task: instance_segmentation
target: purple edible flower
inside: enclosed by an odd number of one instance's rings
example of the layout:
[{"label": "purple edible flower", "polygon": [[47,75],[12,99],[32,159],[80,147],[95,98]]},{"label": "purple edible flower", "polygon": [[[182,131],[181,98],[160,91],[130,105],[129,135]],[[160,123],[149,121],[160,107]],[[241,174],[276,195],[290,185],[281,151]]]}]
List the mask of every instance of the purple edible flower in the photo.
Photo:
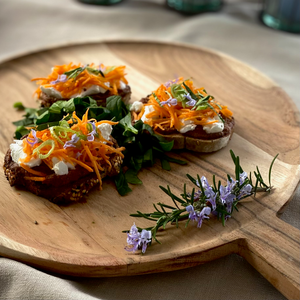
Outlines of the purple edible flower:
[{"label": "purple edible flower", "polygon": [[60,75],[58,75],[57,79],[54,81],[49,82],[52,84],[56,84],[60,82],[66,82],[67,80],[67,76],[64,74]]},{"label": "purple edible flower", "polygon": [[124,250],[135,253],[134,252],[139,249],[142,249],[142,253],[145,253],[148,245],[149,244],[151,243],[152,237],[151,231],[146,231],[148,230],[143,229],[141,233],[138,230],[135,224],[133,224],[131,228],[129,233],[127,233],[127,245]]},{"label": "purple edible flower", "polygon": [[191,106],[193,107],[193,105],[194,107],[197,101],[193,99],[189,93],[188,92],[185,96],[185,98],[186,98],[190,101],[186,102],[186,105]]},{"label": "purple edible flower", "polygon": [[36,131],[32,129],[31,128],[31,133],[33,137],[34,138],[28,137],[27,136],[26,141],[32,146],[34,146],[37,142],[38,144],[39,140],[36,136]]},{"label": "purple edible flower", "polygon": [[71,138],[72,139],[66,142],[65,143],[63,147],[65,149],[69,147],[76,147],[75,144],[79,141],[79,137],[75,134],[73,134]]},{"label": "purple edible flower", "polygon": [[[127,233],[127,242],[128,246],[125,247],[125,250],[133,253],[138,249],[140,238],[140,233],[139,233],[137,228],[135,224],[133,224],[131,228],[129,233]],[[128,247],[129,246],[131,247]]]},{"label": "purple edible flower", "polygon": [[208,215],[211,213],[211,208],[209,207],[204,207],[201,211],[201,212],[197,214],[198,218],[199,218],[198,221],[197,227],[200,228],[202,225],[203,219],[209,219]]},{"label": "purple edible flower", "polygon": [[178,78],[171,80],[167,81],[164,85],[167,89],[168,88],[173,84],[177,83],[179,80],[179,78]]},{"label": "purple edible flower", "polygon": [[141,233],[141,239],[140,237],[139,247],[143,248],[142,249],[142,253],[145,253],[146,250],[149,243],[150,245],[152,238],[152,236],[151,231],[146,231],[148,230],[143,229]]},{"label": "purple edible flower", "polygon": [[106,68],[107,67],[101,67],[102,64],[99,64],[99,66],[97,70],[102,71],[100,72],[104,72]]},{"label": "purple edible flower", "polygon": [[188,205],[186,208],[186,210],[189,214],[189,219],[193,221],[197,221],[198,220],[197,215],[194,209],[193,205]]},{"label": "purple edible flower", "polygon": [[205,207],[200,211],[195,211],[193,206],[192,205],[188,205],[186,208],[187,212],[189,212],[189,219],[193,221],[197,221],[198,222],[197,227],[199,227],[199,229],[202,225],[203,219],[209,219],[208,215],[211,213],[211,208],[207,206]]},{"label": "purple edible flower", "polygon": [[88,134],[87,139],[89,141],[94,141],[94,136],[97,134],[96,129],[96,124],[95,126],[94,122],[87,122],[92,125],[93,130]]},{"label": "purple edible flower", "polygon": [[244,173],[241,173],[239,178],[240,180],[239,181],[240,185],[242,185],[248,176],[246,172],[242,172]]},{"label": "purple edible flower", "polygon": [[239,194],[237,198],[240,200],[241,198],[246,196],[251,195],[252,191],[252,186],[250,184],[246,184],[246,185],[242,187]]},{"label": "purple edible flower", "polygon": [[[202,176],[201,179],[201,183],[204,190],[205,196],[206,196],[206,200],[211,203],[213,212],[216,208],[216,194],[213,190],[211,186],[209,184],[205,176]],[[201,195],[201,191],[199,190],[197,194],[198,198],[198,200]],[[196,184],[199,188],[200,186],[200,184],[198,180],[196,180]],[[195,201],[195,198],[194,199]]]},{"label": "purple edible flower", "polygon": [[164,101],[161,102],[161,105],[163,105],[167,104],[169,107],[177,105],[177,99],[175,98],[171,98],[171,96],[168,100]]}]

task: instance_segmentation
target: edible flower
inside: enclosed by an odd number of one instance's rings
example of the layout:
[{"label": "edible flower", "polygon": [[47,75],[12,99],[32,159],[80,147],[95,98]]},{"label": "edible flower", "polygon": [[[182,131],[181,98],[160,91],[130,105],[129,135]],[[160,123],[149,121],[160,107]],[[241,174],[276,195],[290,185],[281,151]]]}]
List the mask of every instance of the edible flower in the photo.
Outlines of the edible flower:
[{"label": "edible flower", "polygon": [[191,96],[188,92],[185,96],[185,98],[186,98],[190,101],[186,102],[187,107],[188,106],[192,106],[192,107],[196,105],[197,101],[191,97]]},{"label": "edible flower", "polygon": [[89,122],[87,123],[92,125],[92,131],[88,134],[87,139],[89,141],[94,141],[94,137],[97,133],[95,123],[93,122]]},{"label": "edible flower", "polygon": [[27,142],[32,146],[33,146],[39,142],[39,140],[36,135],[36,131],[32,129],[31,128],[31,133],[32,137],[28,136],[26,139]]},{"label": "edible flower", "polygon": [[129,233],[127,233],[127,244],[128,244],[125,248],[126,251],[133,252],[133,253],[139,249],[141,249],[143,254],[144,252],[145,254],[148,245],[151,244],[152,239],[152,235],[151,231],[150,231],[143,229],[140,234],[135,224],[133,224],[131,228]]},{"label": "edible flower", "polygon": [[80,140],[76,133],[72,135],[71,140],[65,142],[65,143],[63,147],[65,150],[68,147],[76,147],[75,144],[78,143],[79,139]]},{"label": "edible flower", "polygon": [[164,101],[161,102],[161,105],[165,105],[166,104],[171,107],[172,106],[178,105],[177,104],[177,99],[175,98],[171,98],[171,96],[168,100]]},{"label": "edible flower", "polygon": [[180,79],[181,78],[177,78],[172,80],[167,81],[164,85],[167,89],[168,88],[173,84],[176,84]]},{"label": "edible flower", "polygon": [[58,75],[57,79],[53,81],[49,82],[54,85],[61,82],[66,82],[67,80],[67,76],[64,74],[60,75]]}]

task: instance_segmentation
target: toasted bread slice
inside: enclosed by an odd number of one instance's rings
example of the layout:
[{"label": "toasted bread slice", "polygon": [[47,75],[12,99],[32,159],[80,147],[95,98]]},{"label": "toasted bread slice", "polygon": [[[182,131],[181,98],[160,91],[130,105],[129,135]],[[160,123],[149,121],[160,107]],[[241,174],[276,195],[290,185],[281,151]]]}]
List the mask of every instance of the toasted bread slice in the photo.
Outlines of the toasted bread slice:
[{"label": "toasted bread slice", "polygon": [[[5,157],[3,166],[4,172],[11,186],[22,186],[36,195],[43,197],[55,203],[64,204],[79,201],[82,197],[86,196],[91,189],[95,186],[99,186],[99,180],[95,172],[90,172],[77,164],[74,170],[70,169],[68,175],[57,175],[43,163],[39,166],[34,168],[34,170],[46,173],[46,179],[41,182],[28,179],[34,175],[25,170],[12,160],[11,154],[11,150],[8,150]],[[100,173],[101,178],[114,176],[119,173],[123,161],[120,155],[113,153],[109,160],[111,165],[107,164],[100,165],[103,169]],[[118,148],[116,141],[114,141],[114,147]]]}]

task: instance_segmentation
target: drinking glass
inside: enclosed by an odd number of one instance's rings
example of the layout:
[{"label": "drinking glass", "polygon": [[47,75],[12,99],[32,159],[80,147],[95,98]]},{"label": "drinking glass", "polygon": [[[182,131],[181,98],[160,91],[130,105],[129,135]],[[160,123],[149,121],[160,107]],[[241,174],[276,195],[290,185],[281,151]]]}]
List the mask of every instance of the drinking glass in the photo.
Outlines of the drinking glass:
[{"label": "drinking glass", "polygon": [[263,9],[261,17],[264,24],[272,28],[291,32],[300,33],[300,0],[265,0]]},{"label": "drinking glass", "polygon": [[180,11],[184,13],[193,14],[208,11],[216,11],[220,9],[222,4],[222,0],[167,0],[167,5],[172,8],[176,10]]}]

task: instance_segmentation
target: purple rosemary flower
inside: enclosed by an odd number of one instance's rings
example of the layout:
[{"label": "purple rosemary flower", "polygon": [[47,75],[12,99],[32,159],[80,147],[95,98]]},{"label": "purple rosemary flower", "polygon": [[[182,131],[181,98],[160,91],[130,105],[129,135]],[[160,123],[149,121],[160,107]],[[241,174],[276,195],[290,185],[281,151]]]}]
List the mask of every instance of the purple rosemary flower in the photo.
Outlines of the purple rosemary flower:
[{"label": "purple rosemary flower", "polygon": [[197,101],[193,99],[189,93],[188,92],[185,96],[185,98],[189,100],[190,101],[186,102],[186,105],[194,107],[197,102]]},{"label": "purple rosemary flower", "polygon": [[233,194],[233,189],[235,185],[235,182],[233,186],[233,181],[229,182],[229,181],[226,182],[229,183],[225,187],[221,185],[220,188],[220,199],[222,204],[225,205],[226,205],[226,209],[228,213],[231,213],[233,201],[234,201],[236,197],[234,193]]},{"label": "purple rosemary flower", "polygon": [[237,198],[240,200],[242,198],[246,196],[251,195],[252,191],[252,186],[249,184],[245,184],[247,185],[243,186],[239,192],[239,194]]},{"label": "purple rosemary flower", "polygon": [[197,213],[198,221],[197,227],[200,228],[201,228],[203,220],[204,219],[209,219],[208,215],[211,213],[211,208],[207,206],[208,207],[205,207],[201,210],[202,211]]},{"label": "purple rosemary flower", "polygon": [[242,172],[244,173],[241,173],[239,179],[240,179],[239,182],[241,186],[245,181],[247,177],[248,179],[248,176],[246,172]]},{"label": "purple rosemary flower", "polygon": [[139,248],[143,249],[142,250],[142,253],[145,253],[146,250],[149,243],[150,245],[152,238],[152,236],[151,231],[146,231],[148,230],[143,229],[141,233],[141,235],[139,243]]},{"label": "purple rosemary flower", "polygon": [[102,66],[104,67],[100,66],[103,64],[99,64],[99,66],[97,70],[101,71],[103,73],[105,71],[106,67]]},{"label": "purple rosemary flower", "polygon": [[65,143],[63,147],[65,149],[69,147],[76,147],[75,145],[79,140],[79,136],[78,138],[77,134],[73,134],[71,138],[72,139],[66,142]]},{"label": "purple rosemary flower", "polygon": [[96,128],[96,126],[94,122],[87,122],[92,125],[92,131],[88,134],[87,139],[89,141],[94,141],[94,137],[97,133]]},{"label": "purple rosemary flower", "polygon": [[140,238],[140,234],[138,231],[137,227],[136,227],[135,223],[134,223],[131,228],[129,233],[127,233],[127,244],[128,244],[125,248],[126,251],[133,252],[133,253],[138,249]]},{"label": "purple rosemary flower", "polygon": [[131,228],[129,233],[127,233],[127,245],[124,250],[135,253],[134,252],[139,249],[142,249],[142,253],[145,253],[147,248],[148,244],[150,244],[152,240],[152,236],[151,231],[146,231],[148,230],[143,229],[141,233],[138,230],[135,224],[133,224]]},{"label": "purple rosemary flower", "polygon": [[58,75],[57,79],[54,81],[49,82],[52,84],[56,84],[60,82],[66,82],[67,80],[67,75],[63,74],[62,75]]},{"label": "purple rosemary flower", "polygon": [[[214,192],[212,188],[209,184],[205,176],[202,176],[201,179],[201,183],[204,190],[205,196],[206,196],[206,200],[211,203],[213,212],[216,208],[216,196],[217,196],[215,192]],[[197,197],[198,196],[199,196],[197,200],[198,200],[202,193],[199,189]],[[200,186],[200,184],[198,180],[196,180],[196,184],[199,188]]]},{"label": "purple rosemary flower", "polygon": [[28,137],[27,136],[26,141],[32,146],[34,146],[37,142],[38,144],[39,140],[36,136],[36,131],[32,129],[31,128],[31,133],[33,137],[34,138]]},{"label": "purple rosemary flower", "polygon": [[197,221],[198,223],[197,227],[199,227],[199,229],[202,225],[203,219],[207,219],[209,218],[208,216],[211,212],[211,208],[207,206],[202,209],[201,211],[195,211],[193,206],[192,205],[188,205],[186,208],[186,211],[189,212],[189,219],[193,221]]},{"label": "purple rosemary flower", "polygon": [[193,221],[197,221],[198,220],[197,215],[194,209],[193,205],[188,205],[187,207],[186,205],[186,210],[189,214],[189,219]]},{"label": "purple rosemary flower", "polygon": [[161,102],[161,105],[163,105],[167,104],[169,107],[177,105],[177,99],[175,98],[171,98],[171,96],[168,100],[164,101]]},{"label": "purple rosemary flower", "polygon": [[173,84],[176,84],[179,80],[179,78],[178,78],[171,80],[167,81],[164,85],[167,89],[168,88]]}]

